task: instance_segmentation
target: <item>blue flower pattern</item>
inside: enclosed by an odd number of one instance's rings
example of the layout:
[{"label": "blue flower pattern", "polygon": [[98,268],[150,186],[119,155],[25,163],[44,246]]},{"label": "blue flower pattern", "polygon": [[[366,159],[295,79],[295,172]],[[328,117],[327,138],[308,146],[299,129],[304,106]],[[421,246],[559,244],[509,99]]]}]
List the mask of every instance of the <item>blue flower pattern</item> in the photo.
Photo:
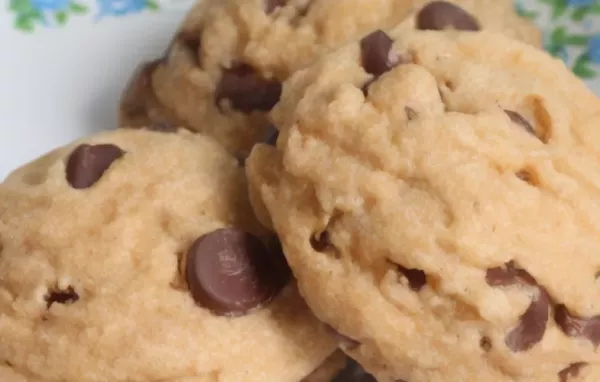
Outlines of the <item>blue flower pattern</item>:
[{"label": "blue flower pattern", "polygon": [[589,6],[595,3],[598,0],[567,0],[567,4],[570,6],[575,7],[580,7]]},{"label": "blue flower pattern", "polygon": [[68,9],[69,5],[69,0],[31,0],[32,7],[41,11],[62,11]]},{"label": "blue flower pattern", "polygon": [[99,17],[106,16],[106,15],[117,16],[117,17],[140,12],[147,8],[153,8],[155,7],[154,3],[149,3],[148,0],[97,0],[97,3],[99,11]]},{"label": "blue flower pattern", "polygon": [[[159,7],[155,0],[94,0],[95,4],[91,3],[93,0],[9,0],[9,11],[14,14],[14,27],[24,32],[33,32],[38,27],[47,27],[64,26],[71,17],[88,14],[91,8],[97,8],[96,20],[109,16],[119,17],[130,14],[139,13],[145,10],[157,10]],[[87,3],[79,3],[79,1],[85,2]]]},{"label": "blue flower pattern", "polygon": [[587,53],[591,62],[595,64],[600,64],[600,34],[597,34],[593,36],[588,40],[587,49]]},{"label": "blue flower pattern", "polygon": [[[515,0],[515,8],[519,14],[532,20],[544,28],[544,47],[551,54],[564,61],[580,77],[588,82],[592,81],[600,90],[600,0]],[[38,27],[49,27],[64,26],[72,16],[93,15],[96,21],[108,17],[119,17],[159,9],[156,0],[9,0],[9,12],[14,14],[14,26],[24,32],[32,32]],[[199,0],[187,0],[191,3]]]}]

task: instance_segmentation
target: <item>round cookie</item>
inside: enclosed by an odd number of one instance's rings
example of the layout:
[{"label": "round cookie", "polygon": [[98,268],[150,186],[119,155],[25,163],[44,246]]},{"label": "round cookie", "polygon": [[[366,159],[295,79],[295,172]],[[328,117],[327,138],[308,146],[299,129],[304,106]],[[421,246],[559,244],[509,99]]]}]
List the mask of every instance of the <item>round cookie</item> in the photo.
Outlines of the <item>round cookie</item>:
[{"label": "round cookie", "polygon": [[335,350],[335,342],[326,333],[299,296],[275,237],[258,224],[250,207],[244,173],[238,162],[211,138],[188,132],[163,132],[125,129],[92,136],[54,151],[12,173],[0,187],[0,366],[28,381],[153,381],[176,382],[302,381]]},{"label": "round cookie", "polygon": [[164,57],[143,65],[133,77],[122,96],[120,111],[120,126],[132,127],[159,122],[169,122],[211,135],[233,153],[246,155],[255,143],[263,140],[271,132],[266,113],[279,101],[282,81],[326,51],[377,28],[391,27],[402,21],[410,28],[435,29],[454,28],[471,30],[482,28],[499,31],[537,46],[541,44],[540,33],[534,25],[516,14],[511,0],[454,0],[450,2],[417,0],[346,0],[342,1],[320,0],[204,0],[191,10]]},{"label": "round cookie", "polygon": [[280,131],[276,146],[256,145],[246,163],[253,199],[262,220],[272,220],[303,296],[316,315],[340,332],[341,348],[382,381],[436,382],[491,381],[501,382],[592,381],[600,363],[600,291],[597,281],[600,264],[600,129],[600,100],[559,61],[530,46],[493,33],[407,31],[402,27],[387,34],[379,30],[324,57],[308,69],[296,73],[284,85],[282,100],[271,114]]}]

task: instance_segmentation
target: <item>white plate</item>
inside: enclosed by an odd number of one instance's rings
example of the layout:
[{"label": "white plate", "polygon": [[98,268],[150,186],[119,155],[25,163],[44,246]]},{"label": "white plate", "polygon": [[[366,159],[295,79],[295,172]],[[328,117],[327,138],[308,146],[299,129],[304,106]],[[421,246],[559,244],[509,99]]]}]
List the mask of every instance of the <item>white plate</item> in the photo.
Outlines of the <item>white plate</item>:
[{"label": "white plate", "polygon": [[[55,25],[55,20],[65,17],[46,14],[46,18],[54,23],[43,25],[36,19],[33,31],[25,32],[15,28],[15,13],[0,8],[0,181],[12,169],[56,147],[97,130],[113,128],[116,124],[116,109],[121,90],[136,66],[142,61],[156,57],[163,52],[190,3],[173,3],[157,11],[146,10],[121,16],[106,15],[98,18],[98,8],[89,0],[80,2],[90,9],[83,15],[71,14],[64,25]],[[62,0],[34,0],[33,3],[57,3]]]},{"label": "white plate", "polygon": [[[58,146],[97,130],[114,128],[116,121],[116,109],[121,89],[138,63],[155,57],[162,53],[186,10],[191,4],[191,0],[6,0],[6,6],[0,10],[0,181],[12,169]],[[594,38],[595,33],[600,32],[600,0],[520,0],[520,7],[544,27],[547,35],[546,44],[555,54],[563,58],[581,74],[586,76],[591,87],[600,90],[600,84],[594,75],[600,68],[593,61],[600,63],[600,37]]]}]

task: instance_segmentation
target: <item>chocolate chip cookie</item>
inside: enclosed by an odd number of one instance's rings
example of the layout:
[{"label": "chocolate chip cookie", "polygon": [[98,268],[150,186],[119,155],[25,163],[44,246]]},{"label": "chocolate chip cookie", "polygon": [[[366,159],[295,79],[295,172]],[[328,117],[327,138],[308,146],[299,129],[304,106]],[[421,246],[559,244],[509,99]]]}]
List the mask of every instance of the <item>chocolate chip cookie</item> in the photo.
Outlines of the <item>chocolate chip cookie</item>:
[{"label": "chocolate chip cookie", "polygon": [[376,31],[327,56],[285,81],[281,101],[271,114],[280,131],[275,146],[257,145],[246,162],[254,201],[278,233],[302,294],[317,316],[337,330],[341,348],[382,381],[443,382],[484,381],[596,381],[591,375],[600,363],[600,292],[598,281],[600,242],[600,101],[561,62],[532,47],[495,33],[408,31],[402,28],[390,32]]},{"label": "chocolate chip cookie", "polygon": [[530,22],[518,16],[513,9],[511,0],[455,0],[451,1],[399,0],[348,0],[342,1],[320,0],[206,0],[200,2],[189,14],[164,56],[156,61],[142,65],[131,81],[122,97],[120,111],[120,125],[127,127],[144,126],[150,123],[168,123],[182,126],[211,135],[233,153],[245,155],[255,143],[264,140],[269,130],[267,114],[280,98],[282,81],[329,49],[377,28],[391,27],[404,20],[407,28],[477,30],[483,28],[502,32],[535,45],[540,46],[540,33]]},{"label": "chocolate chip cookie", "polygon": [[11,373],[28,381],[153,381],[178,382],[301,381],[335,350],[335,343],[325,332],[299,296],[276,238],[259,225],[252,213],[247,197],[245,176],[236,159],[211,138],[188,132],[166,132],[164,126],[157,126],[158,131],[122,130],[105,133],[60,148],[12,173],[0,187],[0,366],[0,375]]}]

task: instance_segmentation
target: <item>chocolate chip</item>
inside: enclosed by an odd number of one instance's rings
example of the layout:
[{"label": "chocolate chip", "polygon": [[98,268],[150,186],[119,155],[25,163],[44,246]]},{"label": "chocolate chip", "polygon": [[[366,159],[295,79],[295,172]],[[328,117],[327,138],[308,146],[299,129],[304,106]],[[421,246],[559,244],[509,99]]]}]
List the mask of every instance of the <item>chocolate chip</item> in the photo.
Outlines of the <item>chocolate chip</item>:
[{"label": "chocolate chip", "polygon": [[111,144],[100,144],[96,145],[82,144],[77,147],[71,154],[68,159],[66,167],[66,178],[71,187],[78,189],[82,189],[89,188],[97,182],[114,161],[121,157],[125,152],[118,147]]},{"label": "chocolate chip", "polygon": [[509,118],[510,118],[512,122],[518,125],[524,129],[524,130],[533,135],[536,135],[535,131],[529,121],[526,119],[520,114],[516,112],[509,110],[504,110],[504,111]]},{"label": "chocolate chip", "polygon": [[267,303],[283,288],[282,273],[288,271],[281,265],[286,263],[267,250],[260,240],[251,234],[234,228],[226,228],[217,230],[202,236],[195,241],[188,251],[185,272],[186,280],[191,294],[197,305],[208,309],[217,315],[234,316],[240,316]]},{"label": "chocolate chip", "polygon": [[413,291],[418,292],[426,285],[427,281],[426,275],[424,271],[417,269],[409,269],[399,265],[396,265],[399,272],[408,280],[409,286]]},{"label": "chocolate chip", "polygon": [[480,26],[476,19],[468,12],[454,4],[444,1],[432,1],[421,9],[418,14],[416,20],[417,29],[424,30],[442,30],[450,28],[458,30],[469,31],[476,31],[480,30]]},{"label": "chocolate chip", "polygon": [[555,308],[554,318],[557,324],[566,335],[572,337],[581,337],[585,338],[591,342],[596,346],[600,345],[600,315],[589,318],[579,317],[571,313],[566,306],[561,304]]},{"label": "chocolate chip", "polygon": [[223,70],[222,77],[215,92],[215,101],[219,106],[223,99],[229,100],[233,108],[244,113],[250,113],[254,111],[260,111],[265,112],[271,110],[275,104],[279,101],[282,90],[282,86],[280,82],[263,78],[250,66],[246,64],[239,64],[231,68]]},{"label": "chocolate chip", "polygon": [[73,287],[69,286],[64,290],[57,290],[49,292],[44,298],[46,302],[47,310],[55,303],[64,304],[69,304],[77,302],[79,299],[79,295],[75,291]]},{"label": "chocolate chip", "polygon": [[535,297],[523,315],[521,315],[519,324],[506,336],[506,343],[509,348],[516,352],[528,350],[541,341],[545,333],[547,323],[549,314],[550,300],[545,290],[539,289],[539,295]]},{"label": "chocolate chip", "polygon": [[562,370],[558,373],[559,381],[562,382],[568,382],[569,378],[576,378],[579,376],[581,369],[588,365],[587,363],[583,362],[577,362],[579,363],[574,363]]},{"label": "chocolate chip", "polygon": [[525,270],[517,268],[514,262],[507,263],[505,268],[500,267],[488,269],[486,273],[486,282],[491,286],[507,286],[519,284],[522,285],[535,286],[538,290],[537,295],[533,297],[531,302],[527,309],[520,317],[519,324],[506,335],[505,342],[508,348],[516,352],[524,351],[528,350],[541,341],[545,333],[547,322],[549,317],[550,299],[545,289],[538,285],[534,278]]},{"label": "chocolate chip", "polygon": [[400,63],[400,59],[398,56],[393,50],[393,40],[384,32],[380,30],[377,30],[362,38],[360,42],[362,65],[366,72],[377,77],[388,71]]},{"label": "chocolate chip", "polygon": [[270,13],[274,12],[275,8],[282,7],[286,4],[287,0],[264,0],[264,10],[266,14],[270,14]]},{"label": "chocolate chip", "polygon": [[503,267],[497,267],[486,270],[486,281],[489,286],[509,286],[519,284],[524,285],[537,286],[537,282],[535,280],[529,273],[522,269],[517,268],[516,264],[512,260]]},{"label": "chocolate chip", "polygon": [[360,342],[342,334],[335,329],[329,325],[325,325],[325,327],[330,334],[338,343],[343,348],[348,350],[352,350],[360,346]]},{"label": "chocolate chip", "polygon": [[279,131],[272,125],[270,125],[266,134],[266,137],[263,142],[269,145],[276,146],[276,143],[279,135]]},{"label": "chocolate chip", "polygon": [[364,370],[362,366],[352,359],[348,357],[345,367],[335,376],[331,382],[377,382],[375,378],[370,374]]},{"label": "chocolate chip", "polygon": [[407,118],[409,121],[414,120],[418,118],[418,113],[413,109],[407,106],[406,105],[404,109],[407,117]]},{"label": "chocolate chip", "polygon": [[160,121],[162,122],[157,122],[153,123],[146,127],[146,130],[157,132],[168,133],[174,133],[178,131],[178,127],[169,122],[165,121]]},{"label": "chocolate chip", "polygon": [[317,235],[313,235],[310,240],[310,243],[313,249],[318,252],[324,252],[333,246],[331,242],[329,233],[327,231],[323,231],[323,232]]}]

